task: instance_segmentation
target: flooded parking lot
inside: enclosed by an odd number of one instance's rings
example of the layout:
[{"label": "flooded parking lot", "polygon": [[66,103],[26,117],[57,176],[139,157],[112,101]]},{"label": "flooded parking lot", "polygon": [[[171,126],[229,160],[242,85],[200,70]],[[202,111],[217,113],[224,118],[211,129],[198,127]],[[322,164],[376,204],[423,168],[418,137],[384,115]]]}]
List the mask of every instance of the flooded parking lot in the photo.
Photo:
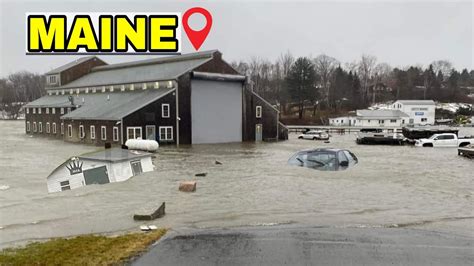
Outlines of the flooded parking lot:
[{"label": "flooded parking lot", "polygon": [[[295,135],[290,135],[290,141],[275,143],[242,143],[218,145],[200,145],[176,147],[161,147],[155,158],[156,171],[143,174],[124,182],[90,186],[70,191],[47,194],[46,178],[52,170],[71,156],[99,149],[99,147],[65,143],[61,141],[29,136],[24,133],[23,121],[0,121],[0,235],[1,247],[27,240],[88,233],[111,232],[135,229],[143,223],[133,221],[132,215],[144,206],[157,205],[166,201],[166,216],[151,223],[161,227],[170,227],[174,229],[225,227],[293,223],[320,226],[430,226],[438,223],[440,228],[472,235],[474,216],[473,200],[474,188],[474,161],[458,156],[455,148],[416,148],[412,146],[364,146],[355,144],[355,135],[334,135],[329,144],[308,140],[298,140]],[[315,147],[331,147],[349,149],[360,159],[357,165],[345,171],[325,172],[287,165],[288,158],[299,150]],[[197,191],[193,193],[178,192],[178,181],[197,179]],[[459,134],[474,134],[474,128],[463,128]],[[206,172],[208,176],[194,177],[196,173]],[[215,165],[217,159],[223,165]]]}]

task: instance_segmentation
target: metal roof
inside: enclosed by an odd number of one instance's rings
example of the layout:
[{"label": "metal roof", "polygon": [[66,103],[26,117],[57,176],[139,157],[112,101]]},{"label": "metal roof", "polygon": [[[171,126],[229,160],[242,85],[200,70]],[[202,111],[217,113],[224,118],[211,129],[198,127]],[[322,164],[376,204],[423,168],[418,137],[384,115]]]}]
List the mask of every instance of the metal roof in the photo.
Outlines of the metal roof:
[{"label": "metal roof", "polygon": [[95,56],[86,56],[88,57],[83,57],[71,62],[64,65],[51,70],[46,73],[44,75],[57,74],[61,72],[79,64],[95,58],[97,60],[103,61]]},{"label": "metal roof", "polygon": [[78,156],[79,159],[93,160],[96,161],[117,162],[127,160],[131,160],[149,156],[153,155],[147,152],[131,150],[124,149],[118,148],[113,148],[111,149],[107,149],[97,152],[89,153]]},{"label": "metal roof", "polygon": [[435,105],[435,102],[432,100],[399,100],[394,103],[398,103],[396,102],[406,105]]},{"label": "metal roof", "polygon": [[165,80],[175,79],[188,72],[211,60],[216,50],[211,51],[175,56],[160,58],[150,59],[132,62],[108,65],[94,67],[91,72],[73,81],[55,89],[88,87],[112,85]]},{"label": "metal roof", "polygon": [[[103,120],[109,120],[116,121],[121,119],[131,113],[153,102],[175,90],[174,88],[165,89],[165,88],[159,89],[151,89],[136,91],[119,92],[109,93],[95,93],[72,95],[48,95],[27,104],[25,107],[68,107],[78,106],[80,107],[71,112],[62,116],[61,119]],[[68,99],[69,96],[73,96],[74,105],[71,104]]]},{"label": "metal roof", "polygon": [[407,114],[399,110],[358,110],[356,111],[357,115],[357,118],[363,118],[376,119],[380,118],[381,119],[398,118],[405,117],[409,117]]}]

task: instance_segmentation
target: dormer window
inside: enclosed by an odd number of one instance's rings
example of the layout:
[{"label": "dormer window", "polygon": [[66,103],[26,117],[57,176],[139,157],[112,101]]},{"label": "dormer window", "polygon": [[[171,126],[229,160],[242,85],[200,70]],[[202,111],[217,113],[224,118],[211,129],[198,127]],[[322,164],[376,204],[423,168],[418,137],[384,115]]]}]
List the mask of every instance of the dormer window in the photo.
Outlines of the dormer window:
[{"label": "dormer window", "polygon": [[47,77],[47,81],[49,85],[54,85],[58,84],[58,76],[56,75],[50,75]]}]

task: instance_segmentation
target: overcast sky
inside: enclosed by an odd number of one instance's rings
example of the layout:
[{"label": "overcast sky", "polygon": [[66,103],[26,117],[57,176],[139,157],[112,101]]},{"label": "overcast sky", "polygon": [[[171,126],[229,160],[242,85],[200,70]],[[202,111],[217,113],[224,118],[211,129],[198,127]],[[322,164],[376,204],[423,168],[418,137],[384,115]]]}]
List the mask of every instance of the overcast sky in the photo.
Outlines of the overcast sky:
[{"label": "overcast sky", "polygon": [[[22,70],[41,73],[78,58],[76,55],[64,56],[37,56],[25,55],[25,12],[183,12],[191,7],[200,6],[207,8],[213,15],[213,28],[200,50],[219,49],[228,62],[241,59],[247,60],[254,56],[274,60],[283,52],[290,51],[296,56],[315,56],[322,53],[332,56],[343,62],[351,62],[358,59],[363,53],[375,55],[379,62],[385,62],[393,66],[401,67],[414,64],[427,66],[433,60],[448,59],[458,69],[465,68],[474,69],[474,56],[473,52],[474,38],[473,19],[474,7],[472,1],[347,1],[228,1],[198,2],[188,1],[178,4],[173,1],[132,1],[128,2],[114,1],[38,1],[24,2],[20,1],[0,0],[0,77]],[[100,56],[109,63],[137,60],[153,56]],[[183,41],[182,52],[186,53],[194,51],[183,31]],[[193,16],[192,21],[198,24],[204,20]]]}]

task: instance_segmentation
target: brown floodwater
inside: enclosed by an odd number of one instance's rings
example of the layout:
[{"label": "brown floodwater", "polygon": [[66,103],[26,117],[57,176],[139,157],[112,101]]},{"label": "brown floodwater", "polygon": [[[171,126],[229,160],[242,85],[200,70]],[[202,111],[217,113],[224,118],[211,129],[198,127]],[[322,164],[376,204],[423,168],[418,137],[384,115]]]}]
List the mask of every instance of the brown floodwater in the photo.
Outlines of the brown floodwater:
[{"label": "brown floodwater", "polygon": [[[165,146],[160,148],[155,159],[156,171],[143,174],[124,182],[89,186],[69,191],[47,194],[46,178],[54,168],[72,156],[98,149],[98,147],[66,143],[62,141],[25,135],[23,121],[0,121],[0,247],[9,246],[26,241],[88,233],[98,233],[137,230],[143,223],[133,221],[133,214],[144,207],[157,206],[166,201],[166,217],[147,223],[176,230],[254,225],[259,226],[290,223],[317,226],[353,226],[368,227],[391,226],[425,226],[438,223],[444,229],[472,235],[474,230],[473,196],[474,192],[474,161],[458,156],[456,148],[416,148],[412,146],[364,146],[355,144],[355,136],[351,134],[332,136],[331,143],[296,139],[296,135],[290,135],[290,140],[276,143],[246,143],[184,146],[178,148]],[[358,157],[360,163],[344,171],[327,172],[287,165],[288,158],[297,151],[314,147],[329,147],[349,149]],[[197,191],[193,193],[178,192],[178,183],[183,180],[197,180]],[[462,128],[460,134],[474,134],[474,128]],[[207,173],[206,177],[194,177],[196,173]],[[217,159],[223,165],[215,165]]]}]

